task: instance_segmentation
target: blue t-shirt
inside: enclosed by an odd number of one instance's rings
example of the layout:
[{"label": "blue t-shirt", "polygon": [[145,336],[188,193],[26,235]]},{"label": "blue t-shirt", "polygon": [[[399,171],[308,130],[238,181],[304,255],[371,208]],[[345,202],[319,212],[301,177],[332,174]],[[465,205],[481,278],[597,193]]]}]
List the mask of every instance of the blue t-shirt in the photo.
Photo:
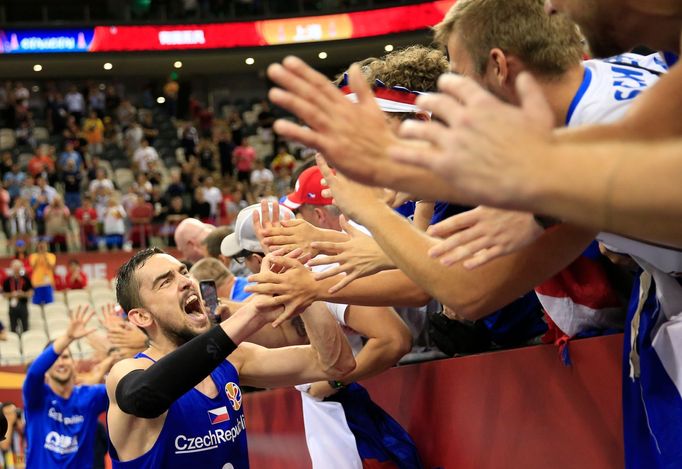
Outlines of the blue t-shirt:
[{"label": "blue t-shirt", "polygon": [[252,293],[244,291],[245,287],[250,285],[247,278],[236,276],[235,279],[232,290],[230,299],[233,301],[240,302],[245,300],[252,295]]},{"label": "blue t-shirt", "polygon": [[[162,430],[152,448],[142,456],[127,462],[120,462],[116,451],[110,441],[110,453],[114,468],[129,469],[156,469],[217,468],[248,469],[249,465],[245,419],[243,412],[242,397],[237,370],[229,361],[225,360],[210,375],[218,390],[218,396],[210,398],[194,388],[187,392],[171,405],[166,415]],[[135,357],[151,359],[142,353]]]},{"label": "blue t-shirt", "polygon": [[29,367],[23,386],[23,397],[25,409],[27,444],[28,442],[26,465],[30,468],[51,469],[74,468],[85,469],[93,467],[96,429],[98,416],[106,410],[108,403],[105,385],[83,386],[75,386],[70,397],[66,399],[56,394],[45,382],[45,373],[59,357],[51,344]]}]

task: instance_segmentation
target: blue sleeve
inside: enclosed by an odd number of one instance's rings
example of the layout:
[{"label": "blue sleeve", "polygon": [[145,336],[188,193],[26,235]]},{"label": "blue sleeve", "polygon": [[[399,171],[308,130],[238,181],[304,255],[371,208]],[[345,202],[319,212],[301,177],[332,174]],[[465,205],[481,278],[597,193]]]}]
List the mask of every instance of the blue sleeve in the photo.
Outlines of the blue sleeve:
[{"label": "blue sleeve", "polygon": [[91,393],[90,398],[93,404],[92,410],[98,415],[106,411],[109,403],[106,389],[106,385],[102,384],[95,385],[89,386]]},{"label": "blue sleeve", "polygon": [[33,407],[40,404],[43,398],[45,387],[44,382],[45,378],[45,374],[51,366],[55,363],[59,356],[54,349],[53,344],[50,344],[33,362],[28,368],[22,391],[24,403],[26,407]]}]

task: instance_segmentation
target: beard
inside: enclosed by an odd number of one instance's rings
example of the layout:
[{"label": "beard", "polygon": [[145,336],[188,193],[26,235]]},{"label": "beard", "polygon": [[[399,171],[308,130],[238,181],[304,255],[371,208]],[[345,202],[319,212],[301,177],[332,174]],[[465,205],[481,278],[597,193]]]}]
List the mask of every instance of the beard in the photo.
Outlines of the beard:
[{"label": "beard", "polygon": [[186,343],[205,332],[204,330],[196,330],[187,325],[186,324],[180,327],[172,326],[159,322],[159,327],[163,335],[165,336],[178,347]]},{"label": "beard", "polygon": [[63,378],[55,373],[49,373],[48,377],[49,376],[51,380],[59,384],[60,385],[64,385],[68,383],[71,379],[73,375],[73,371],[70,371],[65,378]]}]

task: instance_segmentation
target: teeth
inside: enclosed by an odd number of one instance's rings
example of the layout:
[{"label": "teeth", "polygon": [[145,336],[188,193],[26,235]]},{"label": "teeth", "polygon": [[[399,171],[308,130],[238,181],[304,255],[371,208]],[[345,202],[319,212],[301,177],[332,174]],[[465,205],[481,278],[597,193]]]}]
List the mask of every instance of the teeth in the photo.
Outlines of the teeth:
[{"label": "teeth", "polygon": [[194,301],[198,300],[198,296],[195,294],[191,294],[187,299],[185,305],[187,305]]}]

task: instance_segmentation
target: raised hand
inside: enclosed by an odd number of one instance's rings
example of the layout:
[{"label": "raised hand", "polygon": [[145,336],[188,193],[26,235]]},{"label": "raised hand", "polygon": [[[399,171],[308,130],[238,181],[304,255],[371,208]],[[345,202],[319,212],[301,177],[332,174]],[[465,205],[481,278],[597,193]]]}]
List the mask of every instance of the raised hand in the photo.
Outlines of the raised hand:
[{"label": "raised hand", "polygon": [[328,256],[319,256],[308,262],[309,267],[338,264],[315,274],[316,281],[335,276],[341,273],[347,274],[340,281],[329,289],[329,293],[337,292],[356,279],[375,274],[380,271],[395,268],[393,263],[373,239],[348,223],[342,215],[341,220],[341,226],[350,237],[347,241],[338,243],[322,242],[313,242],[313,248]]},{"label": "raised hand", "polygon": [[554,118],[541,90],[528,73],[521,73],[517,80],[517,90],[522,104],[519,108],[502,102],[469,78],[450,74],[439,78],[440,92],[419,97],[417,103],[420,108],[431,111],[440,121],[422,122],[411,120],[402,123],[400,137],[419,140],[428,143],[421,146],[395,145],[388,151],[393,160],[428,169],[434,176],[446,180],[456,191],[456,196],[450,193],[449,201],[475,205],[482,204],[512,208],[521,206],[521,202],[533,195],[526,190],[528,178],[542,177],[542,161],[548,153]]},{"label": "raised hand", "polygon": [[535,220],[534,216],[529,213],[503,210],[480,206],[472,210],[456,215],[428,228],[427,233],[434,236],[446,239],[429,249],[429,255],[434,258],[439,258],[444,265],[452,265],[463,260],[465,268],[472,269],[480,266],[498,257],[506,255],[528,246],[543,234],[544,230]]},{"label": "raised hand", "polygon": [[[248,277],[249,282],[257,284],[246,286],[245,291],[269,297],[258,302],[260,308],[268,309],[280,305],[284,306],[284,310],[273,322],[274,328],[286,320],[304,311],[316,298],[316,282],[311,271],[298,260],[287,257],[269,254],[263,260],[260,273]],[[281,273],[274,273],[273,269],[283,269]]]},{"label": "raised hand", "polygon": [[71,311],[69,313],[70,322],[66,332],[69,339],[73,340],[77,340],[90,334],[97,330],[93,327],[89,328],[86,326],[95,313],[89,306],[81,306],[79,305],[75,312]]}]

